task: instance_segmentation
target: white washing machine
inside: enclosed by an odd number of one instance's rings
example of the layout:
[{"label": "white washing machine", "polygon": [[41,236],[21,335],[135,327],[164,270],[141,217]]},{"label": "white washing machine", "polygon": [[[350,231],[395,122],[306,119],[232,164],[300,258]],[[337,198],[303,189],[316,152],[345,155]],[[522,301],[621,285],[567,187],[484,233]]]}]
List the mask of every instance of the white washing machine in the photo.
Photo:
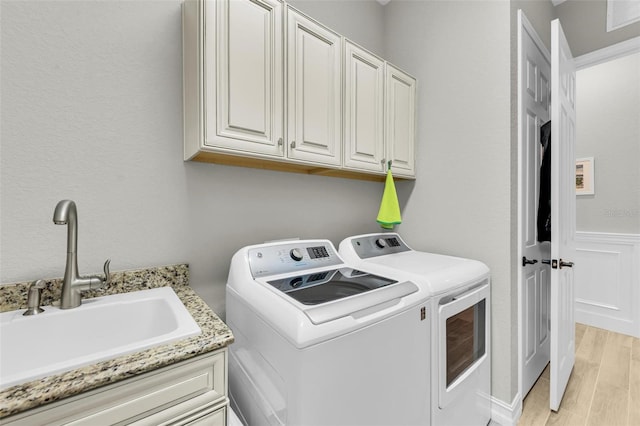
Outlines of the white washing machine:
[{"label": "white washing machine", "polygon": [[268,243],[242,248],[233,256],[227,284],[226,319],[236,338],[229,350],[229,383],[231,404],[243,423],[249,425],[425,425],[430,423],[430,325],[428,320],[429,294],[411,281],[395,279],[355,269],[344,263],[329,240],[301,240]]},{"label": "white washing machine", "polygon": [[479,261],[412,250],[396,233],[382,233],[353,236],[340,242],[339,252],[343,259],[358,268],[365,268],[373,273],[386,275],[416,283],[431,294],[432,330],[431,378],[432,416],[431,421],[432,425],[487,425],[491,417],[490,303],[490,272],[487,266]]}]

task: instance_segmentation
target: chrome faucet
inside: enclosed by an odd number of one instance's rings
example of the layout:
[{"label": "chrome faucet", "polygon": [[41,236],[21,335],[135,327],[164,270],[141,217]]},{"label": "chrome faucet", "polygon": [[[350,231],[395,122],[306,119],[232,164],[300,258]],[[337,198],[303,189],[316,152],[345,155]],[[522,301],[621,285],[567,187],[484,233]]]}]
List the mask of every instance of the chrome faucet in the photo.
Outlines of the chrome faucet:
[{"label": "chrome faucet", "polygon": [[109,270],[110,258],[104,263],[104,277],[99,275],[94,275],[83,277],[79,276],[77,260],[77,209],[74,201],[68,200],[61,200],[56,206],[53,217],[53,222],[57,225],[67,225],[68,229],[67,236],[67,253],[65,271],[61,294],[60,309],[67,309],[74,308],[81,305],[81,291],[85,290],[102,288],[110,282],[110,274]]}]

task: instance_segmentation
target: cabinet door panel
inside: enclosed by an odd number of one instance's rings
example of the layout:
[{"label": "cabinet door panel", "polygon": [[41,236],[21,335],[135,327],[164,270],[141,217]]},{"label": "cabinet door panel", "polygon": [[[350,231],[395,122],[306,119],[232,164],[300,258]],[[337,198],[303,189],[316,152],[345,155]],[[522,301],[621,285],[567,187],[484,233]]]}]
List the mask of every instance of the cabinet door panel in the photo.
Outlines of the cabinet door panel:
[{"label": "cabinet door panel", "polygon": [[290,158],[326,164],[341,165],[341,53],[340,36],[289,8],[288,15],[288,133],[289,143],[288,154]]},{"label": "cabinet door panel", "polygon": [[415,176],[415,99],[416,83],[415,79],[387,63],[386,73],[387,107],[386,115],[387,119],[386,142],[388,149],[388,159],[392,161],[392,170],[394,174],[411,177]]},{"label": "cabinet door panel", "polygon": [[[210,90],[208,99],[215,99],[215,115],[207,111],[207,129],[206,142],[210,145],[263,154],[282,155],[282,149],[279,143],[283,135],[283,80],[282,57],[282,5],[275,0],[222,0],[215,3],[216,21],[211,20],[208,13],[208,22],[215,22],[217,27],[206,32],[208,53],[215,49],[215,88],[213,78],[205,78],[205,84]],[[208,10],[215,8],[210,1]],[[207,65],[212,65],[207,55]],[[215,128],[215,135],[209,134]]]},{"label": "cabinet door panel", "polygon": [[[268,39],[269,34],[263,34],[268,27],[265,22],[271,12],[248,2],[231,2],[229,8],[228,49],[228,71],[226,89],[227,93],[220,97],[220,102],[228,102],[228,110],[222,109],[222,124],[238,131],[245,131],[262,136],[266,135],[268,126],[267,120],[268,107],[265,103],[266,99],[270,98],[271,93],[269,61],[266,60],[270,56]],[[242,22],[244,26],[238,25]]]},{"label": "cabinet door panel", "polygon": [[344,103],[345,107],[345,128],[344,139],[345,149],[344,153],[345,159],[344,163],[347,168],[359,169],[384,172],[381,162],[384,158],[384,129],[383,125],[384,115],[383,93],[384,89],[384,61],[347,41],[345,45],[346,58],[344,75],[345,83]]},{"label": "cabinet door panel", "polygon": [[159,425],[172,419],[183,417],[192,411],[208,407],[220,407],[228,404],[227,393],[228,384],[227,373],[227,348],[218,351],[120,381],[83,393],[44,405],[3,419],[2,424],[15,426],[48,425],[85,425],[89,426],[113,424]]}]

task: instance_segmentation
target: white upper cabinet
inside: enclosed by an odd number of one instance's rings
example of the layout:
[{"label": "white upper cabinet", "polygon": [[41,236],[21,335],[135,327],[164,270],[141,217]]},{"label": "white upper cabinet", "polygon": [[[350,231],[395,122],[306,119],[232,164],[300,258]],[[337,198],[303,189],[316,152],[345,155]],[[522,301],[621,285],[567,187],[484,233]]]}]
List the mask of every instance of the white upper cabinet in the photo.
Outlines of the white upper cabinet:
[{"label": "white upper cabinet", "polygon": [[345,157],[344,166],[348,169],[386,173],[391,160],[393,175],[400,177],[413,178],[415,174],[415,102],[416,82],[414,78],[372,54],[346,40],[345,44],[344,99],[345,108],[344,139]]},{"label": "white upper cabinet", "polygon": [[394,176],[414,178],[415,108],[416,80],[280,0],[185,0],[183,4],[184,159],[242,166],[378,180],[385,174],[390,159]]},{"label": "white upper cabinet", "polygon": [[[185,73],[185,158],[190,158],[206,147],[225,149],[278,157],[284,155],[283,142],[284,98],[282,3],[275,0],[218,0],[214,1],[186,1],[183,10]],[[198,132],[189,133],[187,120],[197,124]]]},{"label": "white upper cabinet", "polygon": [[287,12],[287,87],[288,157],[293,159],[337,166],[341,165],[341,120],[342,116],[341,105],[341,37],[327,28],[299,13],[290,7]]},{"label": "white upper cabinet", "polygon": [[[216,133],[212,138],[215,145],[281,156],[281,147],[278,142],[283,136],[282,11],[282,4],[273,0],[217,0],[215,14],[217,31],[206,31],[205,58],[213,58],[205,64],[206,68],[215,66],[216,76],[215,85],[208,84],[212,91],[208,92],[216,101],[216,115],[209,114],[207,118],[207,129],[215,129]],[[211,23],[213,11],[209,11],[206,19]],[[220,137],[220,142],[215,141],[216,137]]]},{"label": "white upper cabinet", "polygon": [[385,62],[381,59],[347,40],[345,44],[344,93],[344,166],[350,169],[380,172],[386,170],[383,165],[385,159],[384,128],[384,70]]},{"label": "white upper cabinet", "polygon": [[392,161],[392,172],[394,176],[415,177],[415,104],[416,82],[414,78],[393,66],[387,63],[385,76],[386,82],[385,122],[386,126],[385,137],[387,155],[386,159]]}]

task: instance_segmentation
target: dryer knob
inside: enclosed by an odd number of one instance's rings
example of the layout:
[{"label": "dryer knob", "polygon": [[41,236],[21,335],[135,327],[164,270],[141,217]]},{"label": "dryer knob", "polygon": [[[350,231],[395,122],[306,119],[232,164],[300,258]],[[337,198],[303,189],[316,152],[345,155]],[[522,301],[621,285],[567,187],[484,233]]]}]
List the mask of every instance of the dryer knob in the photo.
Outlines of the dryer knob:
[{"label": "dryer knob", "polygon": [[301,250],[297,248],[293,248],[295,249],[290,250],[290,257],[295,261],[299,261],[303,259],[303,254]]},{"label": "dryer knob", "polygon": [[375,242],[377,247],[382,249],[383,247],[384,249],[387,245],[386,241],[382,238],[378,238]]}]

